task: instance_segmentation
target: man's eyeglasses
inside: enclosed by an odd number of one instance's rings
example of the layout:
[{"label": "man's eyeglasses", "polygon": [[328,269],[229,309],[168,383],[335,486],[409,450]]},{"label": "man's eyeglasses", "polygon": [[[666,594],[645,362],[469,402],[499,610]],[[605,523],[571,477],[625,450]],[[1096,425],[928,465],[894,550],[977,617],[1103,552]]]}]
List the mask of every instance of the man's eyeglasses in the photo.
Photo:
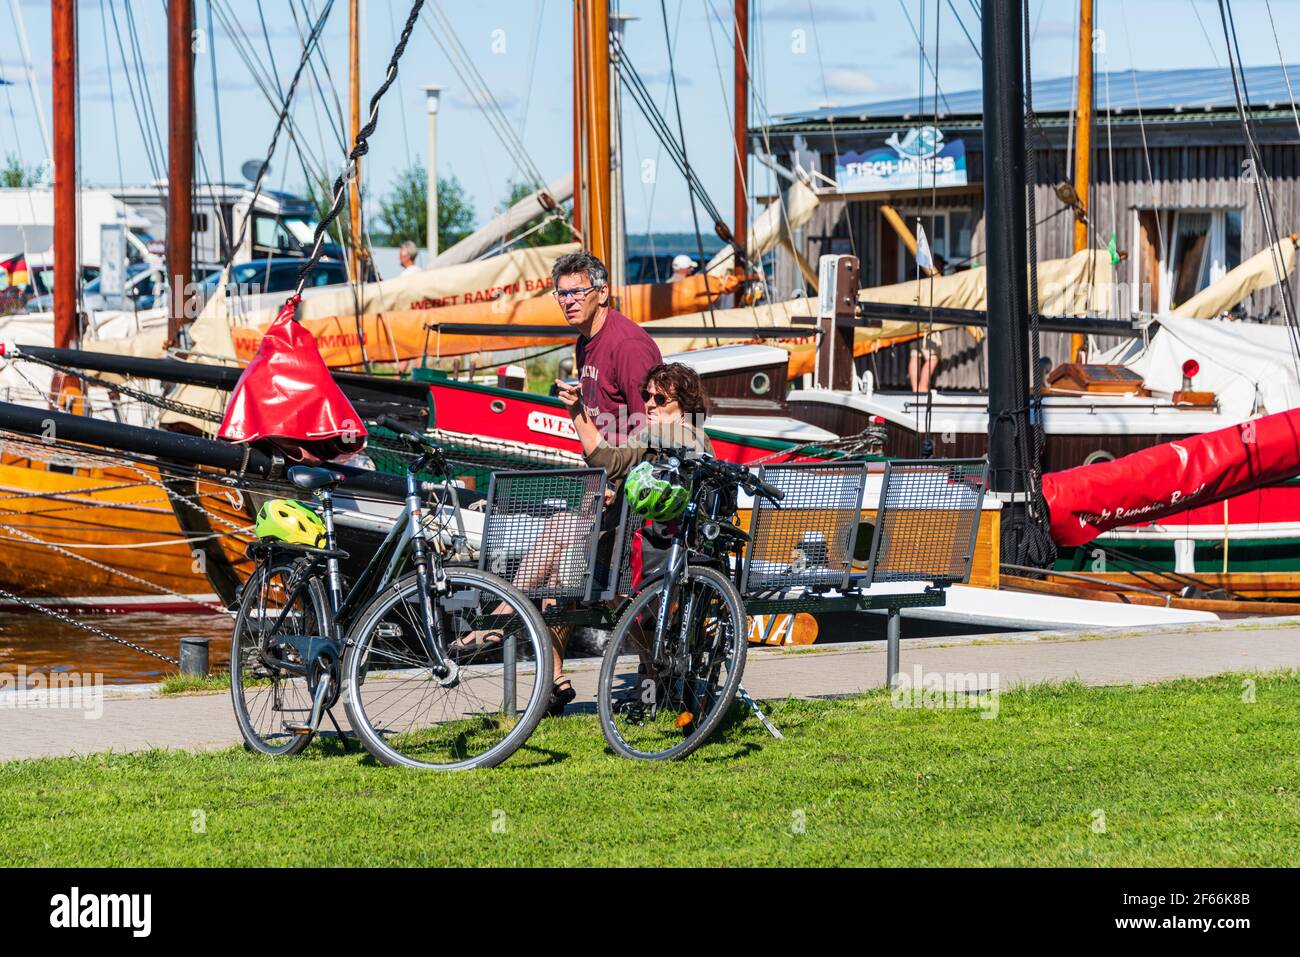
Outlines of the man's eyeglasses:
[{"label": "man's eyeglasses", "polygon": [[649,404],[652,400],[657,407],[663,407],[667,402],[675,400],[674,397],[662,392],[651,393],[646,390],[642,390],[641,395],[644,402]]},{"label": "man's eyeglasses", "polygon": [[578,287],[570,289],[557,289],[553,290],[552,294],[558,301],[563,302],[570,299],[579,298],[583,298],[588,293],[600,287],[594,285],[583,287]]}]

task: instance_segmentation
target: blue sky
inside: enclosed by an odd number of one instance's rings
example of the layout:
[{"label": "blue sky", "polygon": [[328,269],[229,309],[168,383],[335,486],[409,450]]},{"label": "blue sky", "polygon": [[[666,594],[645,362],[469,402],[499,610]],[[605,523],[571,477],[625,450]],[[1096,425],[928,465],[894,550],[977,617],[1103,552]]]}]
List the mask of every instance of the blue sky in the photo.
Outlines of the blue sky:
[{"label": "blue sky", "polygon": [[[754,0],[753,68],[762,109],[753,119],[828,104],[844,105],[917,93],[918,49],[913,30],[924,24],[927,51],[934,60],[937,19],[939,83],[951,91],[979,85],[979,62],[953,11],[978,43],[975,0]],[[571,168],[571,3],[567,0],[441,0],[441,9],[545,179]],[[364,176],[371,206],[401,167],[423,158],[425,137],[424,83],[445,86],[439,121],[439,173],[456,175],[472,195],[480,223],[489,216],[520,169],[436,41],[428,17],[416,27],[395,86],[384,101]],[[271,64],[285,86],[303,49],[299,31],[324,8],[325,0],[262,0],[235,0],[214,0],[214,32],[203,38],[195,61],[199,142],[209,172],[218,177],[217,127],[211,73],[214,52],[218,73],[225,178],[238,183],[240,164],[265,154],[276,116],[239,55],[220,14],[229,12],[250,43],[262,70]],[[688,151],[717,207],[728,217],[732,206],[730,120],[732,0],[664,0]],[[119,162],[127,183],[147,183],[153,176],[122,59],[135,69],[124,0],[79,0],[82,178],[90,184],[116,184]],[[1226,62],[1216,0],[1095,0],[1106,44],[1098,69],[1209,67]],[[691,212],[685,186],[629,100],[623,110],[628,231],[691,229]],[[321,43],[337,95],[318,64],[319,85],[308,72],[296,100],[294,117],[312,161],[337,172],[343,152],[325,114],[338,96],[346,112],[346,0],[336,0]],[[44,159],[38,127],[23,72],[15,30],[0,30],[0,70],[13,85],[0,87],[0,154],[19,153],[30,164]],[[618,0],[612,5],[633,18],[625,34],[629,56],[675,127],[668,80],[670,63],[660,0]],[[165,21],[163,0],[132,0],[131,11],[142,62],[138,104],[166,136]],[[1035,74],[1042,77],[1068,75],[1074,70],[1076,0],[1030,0]],[[363,100],[376,88],[408,8],[407,0],[362,0]],[[1279,62],[1265,0],[1234,0],[1242,57],[1251,66]],[[50,98],[49,4],[38,0],[19,0],[47,118]],[[271,186],[301,192],[304,181],[300,160],[282,137],[270,178]],[[1297,0],[1270,0],[1287,62],[1300,60],[1300,35],[1285,28]],[[198,25],[206,31],[210,0],[194,0]],[[773,188],[760,169],[752,189],[760,194]]]}]

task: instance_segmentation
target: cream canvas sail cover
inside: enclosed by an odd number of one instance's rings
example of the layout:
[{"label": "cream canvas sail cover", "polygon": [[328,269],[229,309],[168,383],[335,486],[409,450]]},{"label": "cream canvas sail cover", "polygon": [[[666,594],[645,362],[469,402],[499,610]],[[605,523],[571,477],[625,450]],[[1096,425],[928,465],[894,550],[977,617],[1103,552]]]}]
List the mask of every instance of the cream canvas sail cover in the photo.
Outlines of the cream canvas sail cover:
[{"label": "cream canvas sail cover", "polygon": [[[1067,259],[1045,261],[1039,265],[1039,310],[1046,315],[1075,315],[1090,312],[1105,312],[1109,307],[1112,291],[1112,270],[1105,250],[1082,251]],[[980,267],[949,275],[859,290],[859,301],[982,310],[986,309],[986,268]],[[796,318],[816,316],[816,300],[804,297],[781,302],[685,315],[654,321],[656,326],[779,327],[793,325]],[[855,329],[855,355],[865,355],[881,347],[914,339],[931,329],[924,322],[887,320],[880,327]],[[791,354],[789,373],[791,377],[811,372],[815,362],[815,340],[811,323],[808,336],[788,339],[762,339],[764,343],[787,349]],[[719,345],[718,339],[707,336],[674,341],[674,352]],[[934,324],[934,331],[955,327],[951,324]]]},{"label": "cream canvas sail cover", "polygon": [[[806,224],[820,204],[820,199],[814,190],[801,181],[796,180],[787,192],[784,206],[779,202],[771,203],[754,221],[748,230],[747,245],[748,254],[751,261],[756,261],[782,243],[792,243],[791,232]],[[728,246],[717,252],[704,271],[711,276],[720,276],[735,269],[734,250]]]},{"label": "cream canvas sail cover", "polygon": [[[433,309],[446,306],[528,298],[549,290],[551,269],[558,257],[581,248],[577,243],[540,247],[523,247],[482,260],[415,272],[358,286],[342,285],[305,290],[300,309],[301,321],[334,317],[354,317],[403,310]],[[241,317],[240,324],[256,327],[271,322],[284,304],[287,294],[262,295],[261,307]]]},{"label": "cream canvas sail cover", "polygon": [[1210,319],[1231,309],[1254,292],[1278,285],[1279,275],[1287,276],[1294,270],[1297,256],[1297,236],[1291,235],[1282,239],[1277,244],[1257,253],[1172,311],[1175,316],[1203,319]]}]

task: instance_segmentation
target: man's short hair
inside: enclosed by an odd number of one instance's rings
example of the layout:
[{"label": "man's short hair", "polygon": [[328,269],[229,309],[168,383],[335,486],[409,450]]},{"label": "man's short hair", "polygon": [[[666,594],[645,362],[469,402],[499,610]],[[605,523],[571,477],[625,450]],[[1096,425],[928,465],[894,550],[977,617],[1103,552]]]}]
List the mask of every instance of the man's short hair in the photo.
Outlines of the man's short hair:
[{"label": "man's short hair", "polygon": [[417,258],[419,250],[415,242],[411,240],[406,240],[399,245],[399,252],[405,255],[413,261]]},{"label": "man's short hair", "polygon": [[591,285],[598,287],[608,285],[609,275],[606,266],[596,257],[586,250],[582,250],[561,256],[554,264],[551,275],[553,286],[558,287],[558,280],[565,275],[586,274]]}]

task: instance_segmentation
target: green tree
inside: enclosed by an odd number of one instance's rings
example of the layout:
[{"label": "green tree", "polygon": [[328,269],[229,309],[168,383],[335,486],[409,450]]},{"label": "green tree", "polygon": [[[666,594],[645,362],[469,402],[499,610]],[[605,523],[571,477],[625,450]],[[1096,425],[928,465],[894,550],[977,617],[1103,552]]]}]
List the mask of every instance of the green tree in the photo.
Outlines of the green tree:
[{"label": "green tree", "polygon": [[[423,247],[427,236],[427,171],[417,162],[400,171],[396,176],[393,187],[380,201],[379,219],[381,227],[373,233],[376,241],[393,246],[409,238]],[[438,233],[440,250],[445,250],[470,234],[475,216],[473,205],[460,181],[454,175],[438,178]]]},{"label": "green tree", "polygon": [[15,188],[22,188],[34,186],[39,182],[41,170],[39,166],[27,167],[23,166],[18,156],[12,153],[6,153],[5,164],[0,170],[0,187]]},{"label": "green tree", "polygon": [[[541,228],[525,237],[522,241],[523,245],[535,247],[560,244],[572,241],[574,237],[572,232],[565,222],[553,218]],[[509,185],[508,194],[496,211],[502,213],[535,191],[535,187],[531,186],[526,183],[512,180]],[[511,235],[520,235],[537,226],[546,218],[547,214],[540,212],[537,216],[515,231]],[[566,217],[571,214],[571,203],[564,203],[562,207]]]}]

